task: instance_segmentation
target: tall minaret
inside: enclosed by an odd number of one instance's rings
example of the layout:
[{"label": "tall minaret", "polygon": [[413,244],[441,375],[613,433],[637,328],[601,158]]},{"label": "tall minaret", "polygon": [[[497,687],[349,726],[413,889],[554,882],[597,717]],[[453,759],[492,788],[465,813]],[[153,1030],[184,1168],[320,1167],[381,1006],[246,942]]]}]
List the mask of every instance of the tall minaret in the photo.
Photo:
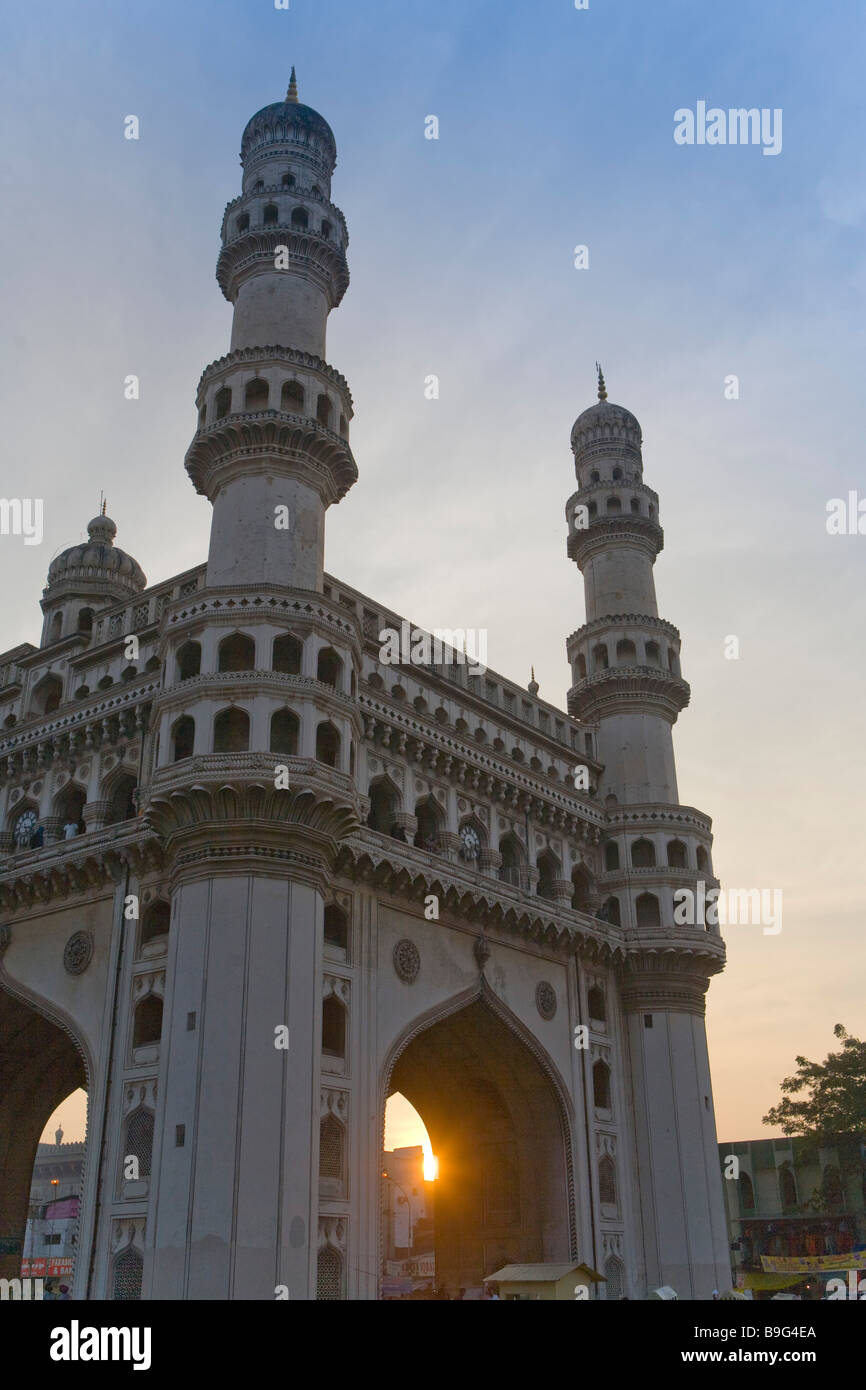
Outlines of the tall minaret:
[{"label": "tall minaret", "polygon": [[724,968],[724,948],[717,930],[707,931],[702,920],[679,924],[675,912],[677,889],[690,889],[699,904],[699,881],[712,886],[710,817],[679,803],[671,726],[690,694],[680,672],[680,638],[677,629],[658,615],[652,566],[663,543],[657,496],[643,481],[640,426],[632,413],[608,401],[603,375],[598,369],[598,402],[579,416],[570,435],[579,490],[567,502],[568,552],[584,575],[586,622],[566,643],[573,681],[568,700],[570,713],[598,723],[598,757],[605,764],[599,787],[607,816],[600,890],[609,920],[622,928],[627,955],[619,973],[619,992],[627,1042],[634,1124],[633,1142],[640,1196],[640,1231],[635,1233],[646,1287],[671,1285],[681,1297],[706,1298],[730,1282],[705,1023],[705,997],[711,975]]},{"label": "tall minaret", "polygon": [[197,390],[198,430],[186,455],[186,467],[198,491],[210,498],[214,508],[208,566],[209,586],[272,581],[293,587],[322,590],[325,509],[348,492],[358,474],[347,440],[353,404],[346,380],[325,362],[327,314],[341,301],[349,280],[346,256],[348,233],[342,212],[330,202],[331,177],[336,163],[336,143],[329,125],[314,109],[299,103],[294,68],[286,99],[263,108],[247,123],[241,142],[242,192],[224,211],[216,276],[224,295],[234,306],[231,351],[205,368]]}]

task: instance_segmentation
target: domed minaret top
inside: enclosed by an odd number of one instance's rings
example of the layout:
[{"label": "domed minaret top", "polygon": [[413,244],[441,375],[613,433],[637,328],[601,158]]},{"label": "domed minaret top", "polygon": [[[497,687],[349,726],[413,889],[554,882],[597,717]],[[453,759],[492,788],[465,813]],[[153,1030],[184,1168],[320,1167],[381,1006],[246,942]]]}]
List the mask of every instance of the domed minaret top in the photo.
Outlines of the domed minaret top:
[{"label": "domed minaret top", "polygon": [[262,161],[293,155],[316,167],[319,176],[329,181],[336,165],[337,153],[335,137],[327,121],[314,109],[299,102],[297,81],[294,66],[285,100],[267,105],[252,116],[243,132],[240,157],[245,170],[244,191],[248,189],[248,178],[252,174],[260,178]]},{"label": "domed minaret top", "polygon": [[118,529],[113,521],[104,510],[87,524],[88,540],[65,549],[51,561],[41,603],[45,619],[43,628],[42,645],[72,631],[79,632],[89,630],[81,625],[79,615],[81,611],[91,612],[101,607],[127,599],[141,592],[147,585],[146,577],[137,560],[113,544]]},{"label": "domed minaret top", "polygon": [[596,465],[599,460],[616,456],[623,462],[629,462],[639,477],[642,470],[642,438],[640,424],[634,415],[625,408],[608,401],[604,377],[600,366],[596,364],[598,376],[598,402],[579,414],[571,433],[571,445],[575,460],[575,469],[578,481],[583,482],[581,465]]}]

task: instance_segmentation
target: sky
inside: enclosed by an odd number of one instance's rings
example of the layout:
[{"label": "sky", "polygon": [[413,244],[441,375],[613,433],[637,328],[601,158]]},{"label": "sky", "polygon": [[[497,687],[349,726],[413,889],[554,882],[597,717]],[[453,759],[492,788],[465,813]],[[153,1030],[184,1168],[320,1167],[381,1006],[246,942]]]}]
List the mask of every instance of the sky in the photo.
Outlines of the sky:
[{"label": "sky", "polygon": [[[861,5],[621,0],[519,4],[490,0],[292,0],[288,11],[261,0],[47,4],[7,13],[0,101],[5,286],[0,375],[4,392],[5,495],[44,498],[43,544],[0,535],[4,647],[39,639],[39,597],[52,554],[82,538],[103,489],[119,536],[154,583],[205,559],[211,509],[187,481],[182,458],[195,428],[194,392],[201,369],[228,349],[231,313],[213,278],[222,208],[240,189],[239,140],[248,117],[283,94],[295,63],[301,99],[324,114],[340,151],[332,196],[349,220],[351,287],[329,323],[328,360],[348,377],[356,407],[351,440],[361,479],[327,521],[326,568],[424,627],[487,628],[490,667],[523,682],[534,665],[543,698],[562,705],[569,682],[564,639],[584,621],[581,575],[566,556],[565,500],[576,487],[568,439],[574,418],[595,399],[594,361],[603,363],[610,396],[642,421],[645,480],[658,492],[666,543],[655,568],[660,613],[679,627],[692,699],[674,729],[681,800],[713,815],[715,868],[725,887],[782,889],[783,931],[729,927],[727,968],[709,990],[708,1027],[720,1138],[754,1138],[797,1054],[826,1056],[835,1022],[863,1031],[864,537],[827,534],[827,502],[865,488],[864,406],[864,13]],[[698,105],[782,110],[782,150],[674,143],[675,112]],[[140,140],[122,138],[126,115],[139,116]],[[123,399],[127,374],[140,376],[140,399]],[[427,375],[440,377],[439,400],[424,399]],[[423,138],[428,115],[439,117],[439,140]],[[588,247],[588,269],[575,269],[575,246]],[[725,658],[727,637],[739,638],[739,658]],[[738,377],[738,399],[725,399],[729,376]]]}]

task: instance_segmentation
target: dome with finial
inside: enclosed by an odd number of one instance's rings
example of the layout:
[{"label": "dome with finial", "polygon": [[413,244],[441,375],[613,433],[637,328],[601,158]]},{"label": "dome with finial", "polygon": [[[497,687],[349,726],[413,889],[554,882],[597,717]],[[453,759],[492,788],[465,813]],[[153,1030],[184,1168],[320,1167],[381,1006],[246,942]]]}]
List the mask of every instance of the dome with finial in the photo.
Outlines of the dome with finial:
[{"label": "dome with finial", "polygon": [[138,593],[146,587],[146,577],[137,560],[113,544],[118,529],[113,520],[106,515],[104,510],[87,524],[88,540],[64,550],[51,561],[44,596],[54,598],[61,590],[78,593],[89,591],[110,598],[120,599]]},{"label": "dome with finial", "polygon": [[337,152],[334,134],[325,119],[314,109],[299,102],[296,76],[294,66],[285,100],[267,105],[252,116],[245,128],[241,143],[241,159],[245,164],[250,154],[264,146],[285,141],[303,141],[311,139],[320,145],[329,162],[331,173],[336,165]]},{"label": "dome with finial", "polygon": [[529,693],[534,697],[537,696],[540,688],[538,683],[535,678],[534,665],[531,668],[531,679],[528,688]]},{"label": "dome with finial", "polygon": [[571,434],[571,446],[575,456],[576,465],[589,457],[616,454],[620,456],[635,456],[639,467],[641,462],[641,427],[635,416],[625,408],[608,401],[604,377],[600,365],[596,363],[598,375],[598,402],[582,412],[574,424]]}]

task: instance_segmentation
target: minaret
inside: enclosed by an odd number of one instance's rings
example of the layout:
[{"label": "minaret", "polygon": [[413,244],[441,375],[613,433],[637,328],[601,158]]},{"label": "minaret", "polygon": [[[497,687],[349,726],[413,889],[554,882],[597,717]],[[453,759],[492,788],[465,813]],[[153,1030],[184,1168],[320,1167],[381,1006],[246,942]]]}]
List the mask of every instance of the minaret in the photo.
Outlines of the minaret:
[{"label": "minaret", "polygon": [[671,726],[689,699],[689,687],[680,675],[680,637],[676,627],[658,616],[652,566],[663,544],[657,496],[643,481],[640,425],[631,412],[608,401],[603,374],[598,369],[598,402],[579,416],[570,435],[579,490],[567,502],[568,552],[583,573],[587,621],[566,642],[573,680],[568,699],[570,713],[598,723],[598,756],[605,766],[599,785],[607,820],[600,887],[609,921],[622,928],[627,953],[620,971],[620,998],[626,1026],[634,1119],[634,1148],[639,1185],[643,1278],[648,1289],[670,1284],[684,1298],[707,1298],[730,1279],[704,1016],[709,977],[724,967],[724,948],[716,928],[709,932],[701,919],[680,926],[674,914],[676,889],[690,888],[699,903],[698,882],[716,886],[710,865],[711,821],[704,813],[679,804]]},{"label": "minaret", "polygon": [[198,491],[209,497],[214,509],[208,565],[209,586],[271,581],[297,588],[322,590],[325,509],[344,495],[358,476],[347,438],[353,405],[346,380],[325,362],[327,317],[341,300],[349,281],[346,257],[348,234],[343,214],[330,201],[331,178],[336,162],[336,143],[329,125],[314,109],[299,103],[294,68],[286,99],[262,108],[247,124],[241,141],[242,191],[224,210],[216,280],[234,309],[230,353],[206,367],[197,390],[198,429],[186,456],[186,468]]}]

